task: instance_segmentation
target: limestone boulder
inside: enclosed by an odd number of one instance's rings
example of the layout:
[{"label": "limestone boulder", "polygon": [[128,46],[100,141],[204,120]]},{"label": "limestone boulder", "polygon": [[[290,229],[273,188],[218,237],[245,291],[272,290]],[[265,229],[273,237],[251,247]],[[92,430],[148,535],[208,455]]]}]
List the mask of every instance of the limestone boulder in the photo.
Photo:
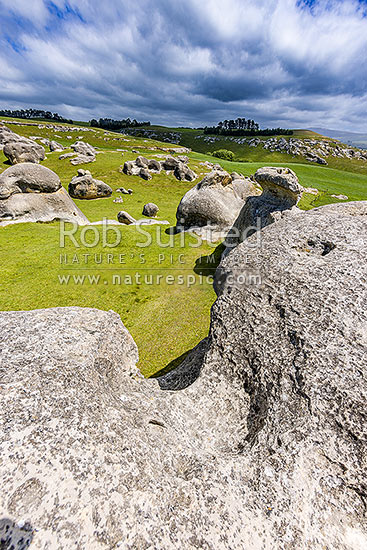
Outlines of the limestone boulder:
[{"label": "limestone boulder", "polygon": [[70,196],[79,199],[94,199],[108,197],[112,195],[112,188],[103,181],[93,178],[91,172],[87,170],[79,169],[77,175],[71,181],[68,188]]},{"label": "limestone boulder", "polygon": [[[96,158],[95,156],[90,155],[78,154],[78,155],[70,160],[70,163],[75,166],[95,162]],[[63,156],[64,158],[66,157],[64,156]]]},{"label": "limestone boulder", "polygon": [[70,158],[76,158],[75,155],[75,153],[65,153],[59,156],[59,160],[64,160]]},{"label": "limestone boulder", "polygon": [[303,188],[299,183],[297,176],[293,171],[288,168],[265,167],[257,170],[254,177],[257,183],[262,187],[263,191],[261,195],[248,198],[239,213],[225,241],[228,248],[232,248],[244,240],[255,232],[285,216],[291,216],[300,212],[296,206],[302,196]]},{"label": "limestone boulder", "polygon": [[82,155],[95,156],[96,152],[96,151],[93,146],[83,141],[78,141],[70,147],[77,153]]},{"label": "limestone boulder", "polygon": [[18,537],[19,528],[33,534],[32,548],[89,548],[134,550],[142,548],[229,550],[304,549],[362,550],[366,547],[365,480],[367,428],[366,415],[367,384],[365,375],[367,308],[365,286],[367,274],[367,203],[349,203],[316,209],[262,228],[260,244],[255,233],[237,247],[220,263],[216,276],[217,300],[212,309],[210,336],[190,352],[180,367],[155,381],[142,379],[135,367],[138,359],[137,347],[116,313],[80,308],[60,308],[30,312],[5,312],[0,314],[1,453],[0,468],[0,516]]},{"label": "limestone boulder", "polygon": [[19,138],[6,141],[3,150],[4,154],[13,165],[26,162],[37,163],[45,159],[45,151],[44,147],[38,144],[34,141],[25,138],[17,139]]},{"label": "limestone boulder", "polygon": [[58,191],[61,187],[61,183],[58,175],[46,167],[32,163],[22,163],[10,167],[0,174],[0,200],[5,199],[16,193],[52,193]]},{"label": "limestone boulder", "polygon": [[152,203],[148,203],[144,205],[142,214],[145,216],[150,217],[154,217],[158,214],[159,208],[156,204]]},{"label": "limestone boulder", "polygon": [[3,226],[16,223],[64,221],[84,225],[89,223],[87,218],[75,204],[67,192],[64,188],[60,188],[57,192],[51,193],[20,193],[12,195],[7,199],[0,201],[0,226]]},{"label": "limestone boulder", "polygon": [[95,162],[96,158],[96,151],[93,146],[85,142],[81,141],[77,141],[75,144],[71,145],[71,147],[77,155],[77,156],[70,161],[72,165],[77,165],[90,163]]},{"label": "limestone boulder", "polygon": [[160,162],[154,159],[150,159],[148,163],[148,169],[153,172],[159,173],[161,170],[161,166]]},{"label": "limestone boulder", "polygon": [[146,158],[142,156],[138,156],[135,162],[136,166],[137,166],[140,168],[148,168],[149,162]]},{"label": "limestone boulder", "polygon": [[218,232],[226,232],[232,226],[244,204],[246,197],[258,194],[257,189],[249,179],[232,180],[231,176],[223,170],[214,170],[206,175],[203,180],[185,194],[178,207],[176,215],[177,221],[177,228],[190,229],[195,229],[212,230]]},{"label": "limestone boulder", "polygon": [[131,216],[128,212],[124,211],[120,211],[117,215],[118,222],[119,222],[125,225],[129,225],[134,224],[136,223],[136,219]]},{"label": "limestone boulder", "polygon": [[0,150],[4,150],[3,149],[4,146],[7,141],[14,141],[19,138],[20,139],[22,138],[21,137],[14,133],[11,129],[6,126],[2,125],[0,125]]},{"label": "limestone boulder", "polygon": [[47,222],[61,220],[78,223],[80,225],[88,224],[88,219],[76,206],[68,194],[62,187],[59,177],[54,172],[43,166],[31,163],[22,163],[10,167],[0,175],[0,226],[16,223],[35,222]]},{"label": "limestone boulder", "polygon": [[136,165],[134,161],[126,161],[124,164],[122,172],[129,176],[133,175],[139,175],[141,168],[137,166]]},{"label": "limestone boulder", "polygon": [[138,175],[143,179],[147,181],[152,179],[152,176],[147,168],[140,168]]},{"label": "limestone boulder", "polygon": [[191,169],[190,169],[188,165],[182,162],[180,162],[180,164],[175,168],[174,172],[175,178],[181,181],[194,181],[197,177],[196,173]]},{"label": "limestone boulder", "polygon": [[49,147],[51,152],[60,152],[64,150],[65,149],[63,145],[53,140],[51,141],[50,142]]}]

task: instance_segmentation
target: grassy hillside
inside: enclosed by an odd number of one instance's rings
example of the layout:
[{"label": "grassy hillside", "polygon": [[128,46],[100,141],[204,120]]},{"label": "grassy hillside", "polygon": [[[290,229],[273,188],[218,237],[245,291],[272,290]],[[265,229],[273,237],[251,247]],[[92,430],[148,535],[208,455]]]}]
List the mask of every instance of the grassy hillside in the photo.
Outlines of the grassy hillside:
[{"label": "grassy hillside", "polygon": [[[191,236],[171,236],[166,233],[167,226],[155,226],[144,229],[152,238],[151,246],[144,246],[148,237],[139,233],[136,227],[121,226],[122,241],[116,248],[109,248],[100,243],[94,247],[88,247],[94,237],[91,231],[87,235],[85,244],[80,244],[82,229],[78,230],[76,238],[81,247],[77,248],[67,239],[65,248],[60,247],[60,227],[58,223],[43,224],[20,224],[0,228],[0,259],[2,267],[0,294],[0,310],[28,309],[75,305],[117,311],[137,343],[140,355],[140,367],[147,376],[167,367],[199,342],[208,332],[211,305],[215,298],[212,284],[199,274],[213,272],[214,267],[205,272],[204,267],[214,248],[205,243],[195,247],[197,240]],[[25,125],[15,126],[7,124],[20,135],[52,138],[69,147],[78,137],[99,148],[96,162],[81,167],[89,169],[95,177],[108,183],[114,191],[112,198],[75,202],[92,222],[104,218],[115,219],[119,210],[126,210],[136,218],[141,218],[143,204],[154,201],[160,207],[159,218],[174,225],[176,208],[181,198],[194,184],[178,182],[173,176],[162,173],[147,182],[137,177],[127,176],[118,171],[125,160],[136,159],[136,150],[150,158],[164,154],[174,145],[146,139],[129,137],[100,130],[74,132],[69,125],[61,125],[68,130],[64,133],[50,128]],[[251,175],[260,165],[281,163],[295,170],[302,185],[320,189],[320,196],[306,195],[302,203],[303,208],[337,201],[331,194],[347,194],[351,200],[367,199],[367,176],[344,170],[292,162],[275,157],[271,159],[257,157],[250,162],[219,162],[225,169]],[[79,167],[72,166],[68,160],[59,160],[60,153],[48,153],[43,164],[56,172],[66,188]],[[209,170],[201,164],[206,160],[218,162],[212,156],[193,151],[190,155],[190,165],[201,177]],[[121,186],[134,189],[131,196],[123,195],[124,203],[115,205],[116,189]],[[0,173],[9,166],[2,152],[0,152]],[[115,276],[121,276],[120,284],[113,284]],[[178,275],[184,276],[184,284],[179,284]],[[153,284],[143,278],[153,275]],[[114,236],[111,231],[108,242],[112,244]],[[101,235],[103,230],[98,226],[94,229]]]},{"label": "grassy hillside", "polygon": [[[157,135],[157,139],[167,139],[172,140],[172,137],[176,138],[176,143],[183,146],[191,148],[194,151],[206,154],[210,154],[219,149],[226,149],[232,151],[235,155],[235,160],[244,162],[255,163],[261,162],[267,164],[282,163],[282,164],[291,162],[295,164],[313,164],[306,161],[303,156],[292,156],[285,153],[267,151],[262,146],[252,147],[247,143],[241,144],[237,143],[234,139],[228,136],[208,136],[204,135],[202,130],[183,128],[169,128],[161,126],[151,126],[136,130],[137,133],[141,133],[145,130],[153,133]],[[329,167],[341,170],[367,175],[367,162],[362,162],[357,160],[341,158],[327,157]],[[302,139],[311,139],[324,140],[332,143],[336,141],[310,130],[295,129],[292,136],[274,136],[278,138],[282,137],[288,141],[293,138]],[[259,136],[260,141],[266,141],[270,136]],[[214,142],[209,141],[211,137],[216,139]]]},{"label": "grassy hillside", "polygon": [[[337,203],[341,201],[331,195],[346,195],[350,201],[355,200],[367,200],[367,175],[330,168],[330,167],[290,162],[272,162],[270,166],[284,166],[293,170],[297,175],[302,186],[314,188],[319,190],[320,194],[316,197],[309,194],[305,194],[300,206],[305,209],[332,203]],[[263,162],[232,162],[220,160],[220,164],[229,172],[235,171],[244,175],[249,176],[255,173],[258,168],[270,164]],[[204,162],[207,161],[213,162],[213,157],[209,155],[204,155],[196,153],[191,153],[191,158]]]}]

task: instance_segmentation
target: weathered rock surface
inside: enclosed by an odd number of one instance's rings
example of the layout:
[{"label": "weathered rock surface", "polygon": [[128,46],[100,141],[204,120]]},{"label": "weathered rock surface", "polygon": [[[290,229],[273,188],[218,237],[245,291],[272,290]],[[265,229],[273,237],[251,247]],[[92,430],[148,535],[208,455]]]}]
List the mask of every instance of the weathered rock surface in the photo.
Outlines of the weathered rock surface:
[{"label": "weathered rock surface", "polygon": [[31,163],[22,163],[6,169],[0,176],[0,226],[16,223],[33,222],[46,222],[60,220],[75,222],[81,225],[88,223],[88,219],[76,206],[68,194],[61,186],[60,178],[53,172],[44,166]]},{"label": "weathered rock surface", "polygon": [[180,164],[175,168],[174,173],[175,176],[178,180],[183,181],[194,181],[197,177],[196,173],[191,169],[190,169],[188,165],[182,162],[180,162]]},{"label": "weathered rock surface", "polygon": [[179,159],[172,156],[167,156],[162,162],[161,164],[163,169],[168,171],[173,170],[175,170],[181,163]]},{"label": "weathered rock surface", "polygon": [[63,145],[53,140],[51,141],[50,142],[49,147],[51,152],[60,152],[64,150],[65,149]]},{"label": "weathered rock surface", "polygon": [[8,199],[0,200],[0,227],[14,223],[39,222],[48,222],[61,220],[84,225],[89,223],[87,218],[75,204],[64,188],[60,188],[57,192],[51,193],[18,193],[11,195]]},{"label": "weathered rock surface", "polygon": [[154,217],[158,214],[159,208],[156,204],[152,203],[148,203],[144,205],[142,214],[145,216],[150,217]]},{"label": "weathered rock surface", "polygon": [[96,152],[96,151],[93,146],[85,142],[81,141],[77,141],[75,144],[71,145],[71,147],[75,152],[76,153],[84,155],[95,156]]},{"label": "weathered rock surface", "polygon": [[177,157],[167,156],[161,163],[155,159],[148,159],[139,155],[135,161],[126,161],[121,171],[127,175],[137,175],[146,180],[150,180],[152,177],[152,173],[160,173],[162,169],[169,171],[173,171],[174,175],[178,180],[193,181],[197,178],[197,175],[191,170],[187,164],[188,160],[188,157]]},{"label": "weathered rock surface", "polygon": [[96,160],[96,150],[89,144],[85,142],[81,141],[77,141],[75,144],[71,145],[72,148],[78,155],[69,162],[74,165],[85,164],[93,162]]},{"label": "weathered rock surface", "polygon": [[141,168],[148,168],[149,162],[146,158],[142,156],[138,156],[135,162],[136,166],[137,166]]},{"label": "weathered rock surface", "polygon": [[221,262],[215,282],[219,296],[213,308],[210,336],[188,355],[184,366],[158,380],[163,392],[150,380],[144,380],[136,374],[137,348],[116,313],[77,308],[1,313],[0,318],[0,370],[3,405],[0,414],[2,420],[0,474],[0,516],[15,521],[26,521],[34,531],[33,548],[89,548],[134,550],[138,548],[230,550],[299,549],[365,550],[367,538],[365,470],[367,430],[366,414],[367,384],[365,376],[367,309],[365,286],[367,271],[367,202],[319,208],[262,229],[262,248],[256,247],[256,234],[238,246]]},{"label": "weathered rock surface", "polygon": [[75,155],[75,153],[65,153],[59,156],[59,160],[64,160],[68,158],[72,158],[72,157],[76,158]]},{"label": "weathered rock surface", "polygon": [[124,211],[120,211],[117,215],[118,222],[119,222],[126,225],[136,224],[136,219],[131,216],[128,212]]},{"label": "weathered rock surface", "polygon": [[161,167],[160,162],[154,159],[150,159],[148,163],[148,169],[153,172],[158,173],[161,171]]},{"label": "weathered rock surface", "polygon": [[81,199],[95,199],[108,197],[112,195],[112,188],[104,182],[100,180],[94,179],[90,171],[81,169],[78,170],[78,175],[72,178],[68,188],[71,197]]},{"label": "weathered rock surface", "polygon": [[206,231],[226,232],[232,226],[244,204],[245,199],[249,196],[258,194],[257,189],[249,179],[242,179],[232,180],[231,176],[223,170],[215,170],[205,176],[203,180],[185,194],[178,207],[176,215],[178,228],[199,230]]},{"label": "weathered rock surface", "polygon": [[246,201],[225,240],[227,247],[232,248],[244,240],[255,232],[285,216],[291,216],[300,212],[296,206],[302,196],[303,188],[299,183],[296,174],[288,168],[284,168],[265,167],[257,170],[254,177],[263,189],[263,193],[259,196],[249,197]]},{"label": "weathered rock surface", "polygon": [[138,175],[143,179],[147,181],[152,179],[152,175],[150,173],[147,168],[140,168],[139,173]]},{"label": "weathered rock surface", "polygon": [[2,150],[6,142],[14,140],[21,137],[16,134],[10,129],[6,126],[2,125],[0,125],[0,150]]},{"label": "weathered rock surface", "polygon": [[5,144],[3,150],[4,154],[13,165],[25,162],[38,163],[45,159],[45,151],[44,147],[31,140],[17,136],[17,138],[13,140],[8,140]]},{"label": "weathered rock surface", "polygon": [[[223,447],[235,448],[249,456],[254,465],[251,486],[268,505],[270,523],[278,532],[282,548],[324,548],[343,549],[362,548],[367,542],[365,469],[367,434],[366,412],[367,386],[365,375],[367,308],[365,285],[367,270],[367,202],[322,207],[267,227],[262,232],[261,247],[254,247],[257,239],[255,234],[231,252],[217,270],[216,285],[219,297],[212,311],[210,346],[206,359],[207,374],[221,370],[224,376],[216,380],[220,388],[226,373],[231,406],[217,402],[216,414],[227,419],[223,429]],[[228,426],[236,424],[240,430],[229,435]]]},{"label": "weathered rock surface", "polygon": [[0,199],[6,199],[11,195],[18,193],[51,193],[55,192],[61,188],[61,183],[58,175],[49,169],[43,166],[31,163],[20,163],[22,164],[12,166],[4,171],[0,176]]}]

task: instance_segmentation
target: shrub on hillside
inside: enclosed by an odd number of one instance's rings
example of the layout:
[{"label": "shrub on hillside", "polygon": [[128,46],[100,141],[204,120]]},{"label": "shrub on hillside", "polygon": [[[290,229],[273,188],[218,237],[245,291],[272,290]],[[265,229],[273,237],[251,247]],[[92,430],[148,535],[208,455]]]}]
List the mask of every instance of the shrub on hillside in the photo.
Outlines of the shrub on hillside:
[{"label": "shrub on hillside", "polygon": [[226,160],[231,161],[233,161],[235,156],[233,152],[229,150],[224,149],[220,149],[220,150],[215,151],[211,154],[215,157]]}]

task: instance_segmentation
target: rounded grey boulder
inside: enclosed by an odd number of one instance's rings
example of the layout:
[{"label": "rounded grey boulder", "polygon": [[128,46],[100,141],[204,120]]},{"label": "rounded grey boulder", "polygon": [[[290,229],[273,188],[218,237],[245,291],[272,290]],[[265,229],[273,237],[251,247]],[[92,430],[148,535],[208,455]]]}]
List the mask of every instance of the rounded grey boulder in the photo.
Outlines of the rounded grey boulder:
[{"label": "rounded grey boulder", "polygon": [[108,197],[112,195],[112,188],[104,182],[93,178],[92,174],[87,170],[80,169],[77,176],[74,177],[69,184],[69,193],[73,198],[84,199],[95,199]]},{"label": "rounded grey boulder", "polygon": [[119,222],[126,225],[130,225],[135,223],[136,221],[128,212],[124,211],[120,211],[117,215],[117,218]]},{"label": "rounded grey boulder", "polygon": [[3,150],[4,154],[9,160],[13,164],[17,164],[26,162],[37,163],[45,159],[45,151],[44,147],[31,140],[24,138],[15,140],[7,141],[4,146]]},{"label": "rounded grey boulder", "polygon": [[61,183],[58,175],[46,167],[32,163],[20,163],[22,164],[12,166],[4,171],[0,176],[0,199],[5,199],[16,193],[52,193],[61,188]]},{"label": "rounded grey boulder", "polygon": [[303,187],[299,183],[297,176],[294,171],[288,168],[264,167],[257,170],[254,177],[261,186],[265,192],[269,192],[283,200],[289,201],[292,205],[297,203],[299,200],[303,191]]},{"label": "rounded grey boulder", "polygon": [[159,208],[156,204],[152,203],[148,203],[144,206],[142,214],[145,216],[150,217],[154,217],[158,214]]},{"label": "rounded grey boulder", "polygon": [[141,168],[139,171],[139,176],[143,179],[147,181],[152,179],[152,175],[150,173],[147,168]]},{"label": "rounded grey boulder", "polygon": [[160,173],[159,172],[161,171],[161,167],[160,162],[154,159],[150,159],[148,163],[148,169],[154,172]]},{"label": "rounded grey boulder", "polygon": [[0,150],[2,150],[6,142],[18,139],[22,139],[18,135],[14,133],[11,129],[6,126],[0,124]]},{"label": "rounded grey boulder", "polygon": [[245,199],[249,196],[259,194],[253,183],[249,179],[233,180],[229,174],[223,170],[215,170],[205,176],[203,180],[185,194],[178,207],[176,215],[178,228],[188,229],[193,228],[209,228],[216,231],[226,231],[232,226],[244,204]]},{"label": "rounded grey boulder", "polygon": [[141,168],[148,168],[149,162],[146,158],[142,156],[138,156],[135,162],[136,166],[137,166]]},{"label": "rounded grey boulder", "polygon": [[85,164],[93,162],[96,160],[96,151],[93,146],[85,142],[81,141],[77,141],[75,144],[71,145],[71,147],[77,155],[76,157],[71,159],[71,164],[74,165]]}]

